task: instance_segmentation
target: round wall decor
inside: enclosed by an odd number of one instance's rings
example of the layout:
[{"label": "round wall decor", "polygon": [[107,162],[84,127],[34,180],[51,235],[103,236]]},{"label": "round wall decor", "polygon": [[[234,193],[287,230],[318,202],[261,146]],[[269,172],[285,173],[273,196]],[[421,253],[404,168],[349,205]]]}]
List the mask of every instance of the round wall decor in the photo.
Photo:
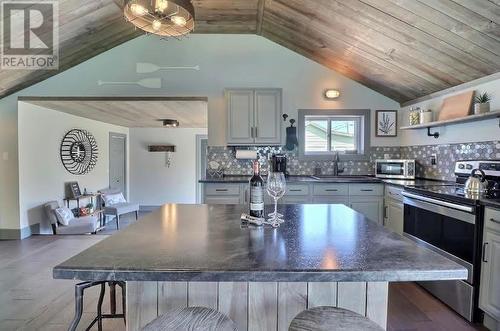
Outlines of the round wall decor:
[{"label": "round wall decor", "polygon": [[72,129],[65,135],[61,143],[60,152],[61,161],[68,172],[75,175],[83,175],[88,173],[96,166],[98,155],[98,149],[96,141],[93,135],[88,131],[81,129]]}]

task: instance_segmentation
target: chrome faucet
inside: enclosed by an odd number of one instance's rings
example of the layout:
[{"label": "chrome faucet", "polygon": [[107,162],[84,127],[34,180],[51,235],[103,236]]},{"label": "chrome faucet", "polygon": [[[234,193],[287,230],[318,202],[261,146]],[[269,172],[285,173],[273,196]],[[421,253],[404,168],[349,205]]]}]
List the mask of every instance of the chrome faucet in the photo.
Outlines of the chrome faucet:
[{"label": "chrome faucet", "polygon": [[340,163],[339,152],[337,151],[334,152],[333,169],[333,174],[334,176],[338,176],[340,174],[344,172],[344,167],[343,169],[339,169],[339,161]]}]

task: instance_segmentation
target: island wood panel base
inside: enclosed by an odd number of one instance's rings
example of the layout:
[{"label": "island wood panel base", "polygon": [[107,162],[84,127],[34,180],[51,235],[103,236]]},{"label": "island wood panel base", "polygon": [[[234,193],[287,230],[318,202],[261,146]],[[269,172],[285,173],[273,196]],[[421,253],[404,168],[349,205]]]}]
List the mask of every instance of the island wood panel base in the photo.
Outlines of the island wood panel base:
[{"label": "island wood panel base", "polygon": [[139,330],[153,319],[171,309],[190,306],[203,306],[216,309],[228,315],[237,325],[239,331],[285,331],[294,317],[303,310],[318,306],[334,306],[351,310],[369,318],[385,329],[387,324],[388,282],[316,282],[312,283],[300,282],[166,282],[127,282],[127,331],[134,331]]}]

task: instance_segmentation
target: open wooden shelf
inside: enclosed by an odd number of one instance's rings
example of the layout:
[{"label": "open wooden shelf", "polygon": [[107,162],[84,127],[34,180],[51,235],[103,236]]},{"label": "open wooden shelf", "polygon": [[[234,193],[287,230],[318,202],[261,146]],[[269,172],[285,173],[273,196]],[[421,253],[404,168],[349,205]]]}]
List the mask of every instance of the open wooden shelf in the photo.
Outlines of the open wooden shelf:
[{"label": "open wooden shelf", "polygon": [[414,130],[419,129],[432,128],[456,124],[472,122],[490,119],[493,118],[500,118],[500,110],[495,110],[497,111],[492,111],[487,113],[475,115],[471,115],[461,118],[454,119],[441,121],[436,121],[428,123],[409,126],[400,127],[400,130]]}]

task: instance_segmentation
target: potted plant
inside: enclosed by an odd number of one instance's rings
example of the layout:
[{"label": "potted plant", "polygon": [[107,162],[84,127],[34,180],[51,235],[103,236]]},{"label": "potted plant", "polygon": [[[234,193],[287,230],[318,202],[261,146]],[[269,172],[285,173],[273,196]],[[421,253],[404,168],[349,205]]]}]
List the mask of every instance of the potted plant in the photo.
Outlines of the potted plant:
[{"label": "potted plant", "polygon": [[475,114],[479,114],[486,113],[490,111],[490,106],[491,96],[486,92],[485,92],[476,96],[474,100],[474,112]]}]

